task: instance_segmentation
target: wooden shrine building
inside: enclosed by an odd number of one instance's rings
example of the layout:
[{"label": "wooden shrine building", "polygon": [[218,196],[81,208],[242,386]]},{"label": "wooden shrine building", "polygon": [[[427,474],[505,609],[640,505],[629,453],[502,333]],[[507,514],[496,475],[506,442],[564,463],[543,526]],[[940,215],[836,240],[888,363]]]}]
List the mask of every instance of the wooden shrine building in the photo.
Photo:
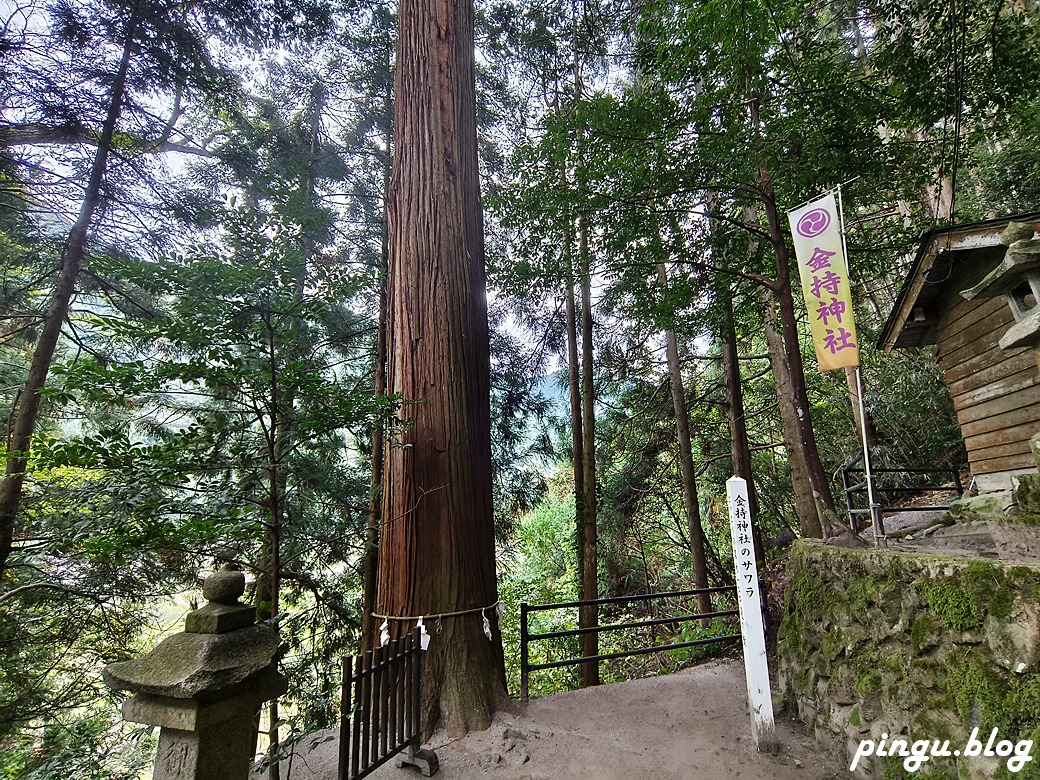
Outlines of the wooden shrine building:
[{"label": "wooden shrine building", "polygon": [[883,350],[934,345],[950,391],[967,450],[971,472],[980,491],[1009,489],[1013,475],[1036,472],[1036,464],[1030,450],[1030,438],[1040,432],[1040,244],[1033,231],[1040,228],[1040,211],[1005,218],[932,229],[924,233],[911,269],[878,342]]}]

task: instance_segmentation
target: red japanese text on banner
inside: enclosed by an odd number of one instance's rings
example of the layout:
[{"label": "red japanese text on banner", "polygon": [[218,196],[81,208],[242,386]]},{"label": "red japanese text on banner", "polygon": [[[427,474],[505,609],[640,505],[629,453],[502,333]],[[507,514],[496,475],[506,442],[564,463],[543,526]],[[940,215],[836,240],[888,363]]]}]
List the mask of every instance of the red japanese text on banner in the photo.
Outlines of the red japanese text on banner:
[{"label": "red japanese text on banner", "polygon": [[843,249],[839,214],[835,196],[831,193],[789,213],[801,283],[806,304],[820,370],[824,371],[859,365],[859,352],[854,320],[848,271]]}]

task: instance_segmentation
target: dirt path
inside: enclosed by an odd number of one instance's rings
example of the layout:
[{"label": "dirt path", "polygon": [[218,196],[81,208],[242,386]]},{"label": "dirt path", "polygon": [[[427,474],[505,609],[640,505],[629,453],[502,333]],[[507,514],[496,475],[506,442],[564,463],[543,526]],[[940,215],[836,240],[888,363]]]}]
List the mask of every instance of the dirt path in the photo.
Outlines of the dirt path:
[{"label": "dirt path", "polygon": [[[796,723],[779,718],[776,733],[782,748],[777,756],[759,754],[751,741],[742,661],[720,661],[672,675],[559,694],[531,701],[526,707],[518,705],[516,713],[499,713],[491,729],[454,741],[437,732],[429,743],[440,759],[439,780],[471,780],[493,776],[502,780],[567,780],[574,777],[595,780],[731,780],[829,780],[851,777],[835,759],[819,754],[817,746]],[[304,739],[289,774],[281,773],[286,780],[333,780],[336,776],[337,741],[333,732]],[[372,776],[381,780],[403,780],[421,777],[417,771],[387,766],[381,768]],[[312,750],[311,742],[327,738]]]}]

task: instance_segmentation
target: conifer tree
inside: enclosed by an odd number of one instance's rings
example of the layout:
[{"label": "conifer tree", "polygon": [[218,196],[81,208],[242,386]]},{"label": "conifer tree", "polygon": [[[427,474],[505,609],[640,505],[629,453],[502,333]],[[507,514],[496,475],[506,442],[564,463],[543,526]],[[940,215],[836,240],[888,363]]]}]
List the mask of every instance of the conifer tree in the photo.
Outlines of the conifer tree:
[{"label": "conifer tree", "polygon": [[489,352],[483,225],[477,162],[472,0],[454,0],[444,5],[430,0],[406,0],[400,5],[395,85],[395,142],[389,209],[388,389],[408,402],[409,426],[387,452],[380,540],[377,611],[393,623],[395,634],[413,627],[418,616],[427,615],[435,630],[424,664],[423,720],[428,731],[440,720],[452,734],[488,727],[504,688],[501,642],[497,626],[490,429]]}]

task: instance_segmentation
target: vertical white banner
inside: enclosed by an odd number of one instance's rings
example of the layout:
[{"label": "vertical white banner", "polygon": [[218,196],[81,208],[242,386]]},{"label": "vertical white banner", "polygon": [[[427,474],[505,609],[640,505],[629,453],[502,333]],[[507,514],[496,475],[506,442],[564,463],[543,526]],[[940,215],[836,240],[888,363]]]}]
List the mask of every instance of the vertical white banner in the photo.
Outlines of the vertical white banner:
[{"label": "vertical white banner", "polygon": [[752,721],[752,735],[760,752],[771,752],[775,747],[774,733],[775,729],[762,612],[762,604],[754,546],[746,479],[735,476],[726,481],[730,518],[737,591],[749,705]]},{"label": "vertical white banner", "polygon": [[841,228],[841,216],[833,193],[829,193],[819,199],[788,213],[802,287],[819,365],[821,371],[859,365],[859,350],[853,313],[850,281]]}]

